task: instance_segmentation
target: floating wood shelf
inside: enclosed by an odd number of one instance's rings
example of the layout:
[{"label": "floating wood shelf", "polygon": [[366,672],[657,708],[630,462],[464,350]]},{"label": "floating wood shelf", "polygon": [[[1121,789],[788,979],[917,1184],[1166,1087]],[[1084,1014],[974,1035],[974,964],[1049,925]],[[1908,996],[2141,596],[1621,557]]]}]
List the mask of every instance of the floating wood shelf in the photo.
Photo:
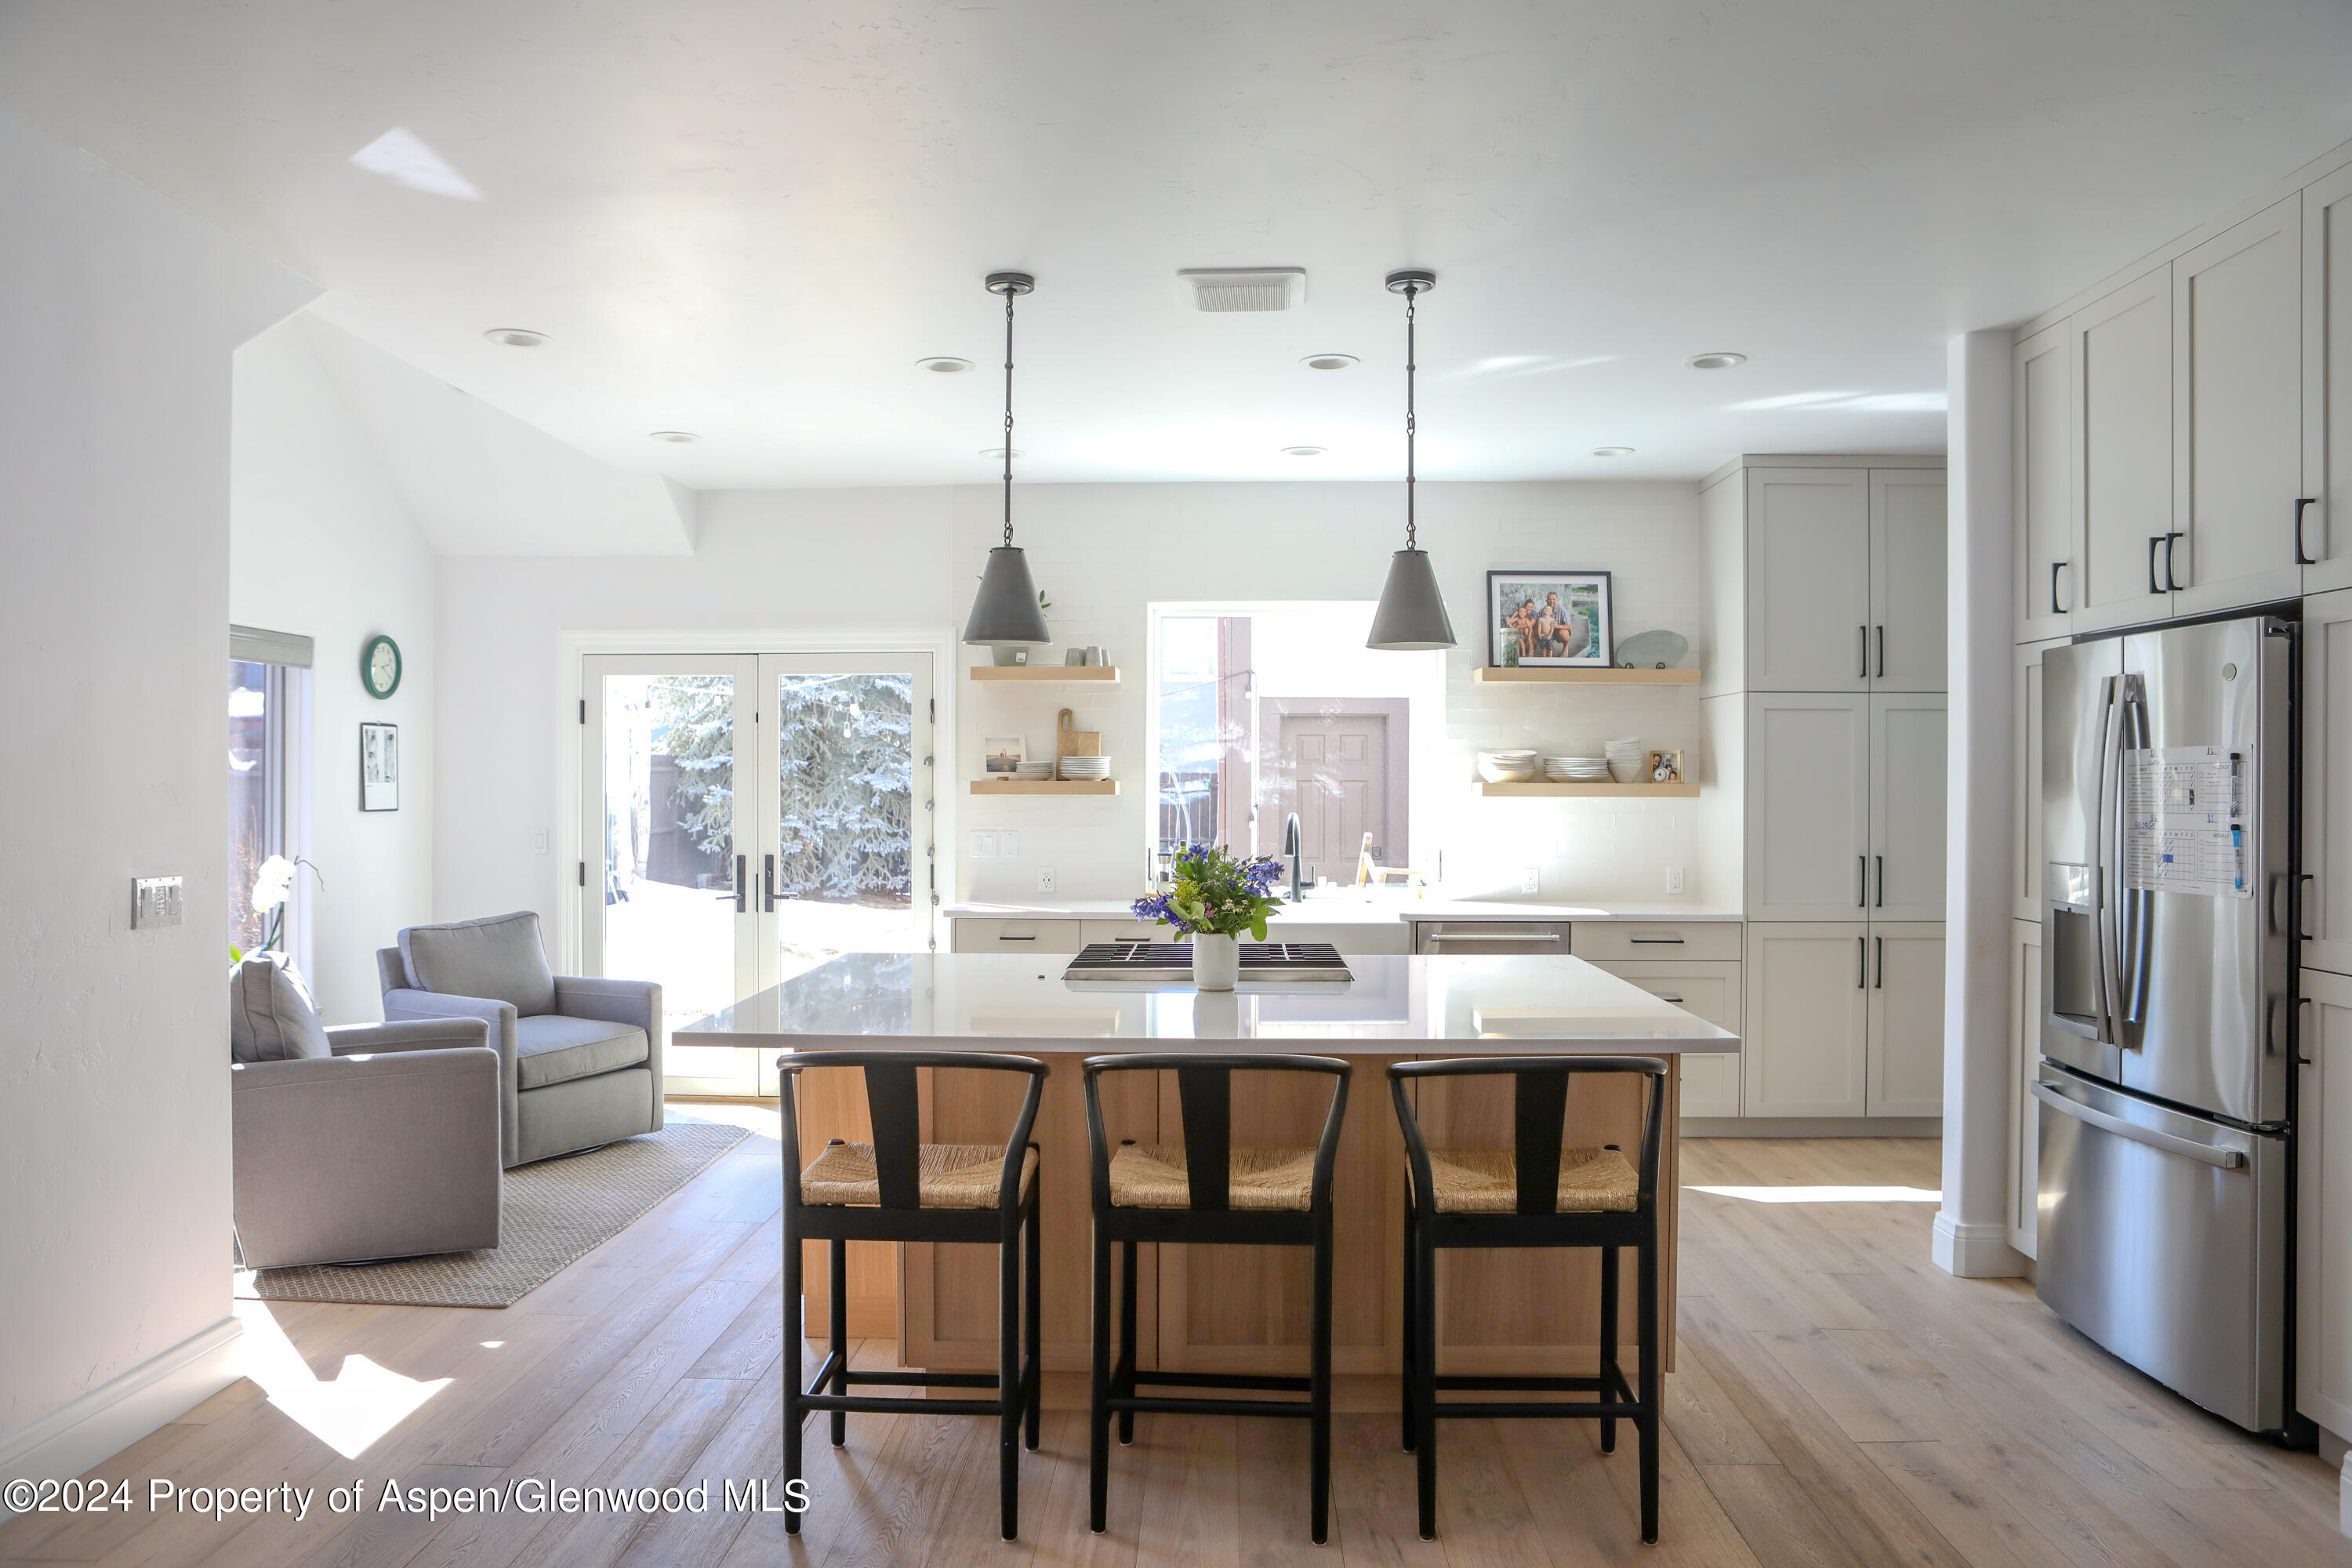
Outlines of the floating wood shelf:
[{"label": "floating wood shelf", "polygon": [[1480,667],[1473,669],[1474,684],[1521,684],[1677,685],[1700,683],[1702,673],[1698,668],[1637,668],[1586,667]]},{"label": "floating wood shelf", "polygon": [[989,779],[971,781],[971,793],[976,795],[1000,796],[1010,795],[1070,796],[1075,795],[1115,795],[1119,793],[1118,780],[1087,780],[1083,781]]},{"label": "floating wood shelf", "polygon": [[1118,667],[1048,665],[1008,666],[982,665],[970,667],[969,675],[971,681],[1104,683],[1117,684],[1120,679]]},{"label": "floating wood shelf", "polygon": [[1482,783],[1479,787],[1483,795],[1507,797],[1602,797],[1623,798],[1697,798],[1701,787],[1696,783]]}]

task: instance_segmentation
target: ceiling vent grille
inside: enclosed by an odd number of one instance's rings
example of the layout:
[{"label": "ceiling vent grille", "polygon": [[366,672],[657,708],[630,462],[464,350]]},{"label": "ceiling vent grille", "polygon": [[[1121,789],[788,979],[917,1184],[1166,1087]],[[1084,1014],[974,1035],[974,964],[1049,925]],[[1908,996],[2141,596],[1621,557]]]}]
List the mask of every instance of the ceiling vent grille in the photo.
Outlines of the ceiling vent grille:
[{"label": "ceiling vent grille", "polygon": [[1257,268],[1181,269],[1179,276],[1192,287],[1197,310],[1211,313],[1285,311],[1304,302],[1307,273],[1298,268]]}]

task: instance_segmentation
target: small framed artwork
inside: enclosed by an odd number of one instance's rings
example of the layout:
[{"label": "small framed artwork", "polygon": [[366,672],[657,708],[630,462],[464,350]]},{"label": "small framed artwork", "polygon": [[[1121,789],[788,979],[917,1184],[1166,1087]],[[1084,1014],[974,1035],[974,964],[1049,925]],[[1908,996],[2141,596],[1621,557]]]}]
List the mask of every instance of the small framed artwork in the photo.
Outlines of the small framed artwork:
[{"label": "small framed artwork", "polygon": [[985,737],[983,742],[983,773],[988,777],[1013,777],[1025,757],[1025,741],[1020,737]]},{"label": "small framed artwork", "polygon": [[398,726],[391,723],[364,722],[360,725],[361,751],[361,809],[364,812],[396,811],[399,807],[399,786],[400,768]]},{"label": "small framed artwork", "polygon": [[1489,570],[1488,576],[1490,664],[1496,667],[1608,668],[1613,659],[1610,573],[1605,571]]},{"label": "small framed artwork", "polygon": [[1675,784],[1684,782],[1684,753],[1678,750],[1654,750],[1647,752],[1649,782],[1658,784]]}]

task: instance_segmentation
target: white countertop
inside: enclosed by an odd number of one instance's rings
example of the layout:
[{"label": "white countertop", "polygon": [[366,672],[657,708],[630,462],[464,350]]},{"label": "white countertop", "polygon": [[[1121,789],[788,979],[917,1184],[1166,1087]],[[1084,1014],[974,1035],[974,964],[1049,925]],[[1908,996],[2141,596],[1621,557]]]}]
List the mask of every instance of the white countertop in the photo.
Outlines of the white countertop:
[{"label": "white countertop", "polygon": [[1063,980],[1066,955],[846,954],[671,1034],[675,1044],[784,1049],[894,1047],[1088,1055],[1125,1049],[1184,1049],[1197,1040],[1230,1051],[1234,1041],[1258,1041],[1262,1049],[1381,1056],[1731,1053],[1740,1048],[1738,1037],[1580,959],[1563,955],[1485,957],[1349,956],[1352,982],[1246,982],[1234,993],[1202,994],[1182,984]]},{"label": "white countertop", "polygon": [[[1741,912],[1680,904],[1614,904],[1603,907],[1484,900],[1413,899],[1393,894],[1383,898],[1313,897],[1299,904],[1284,903],[1277,919],[1328,925],[1383,925],[1407,921],[1544,921],[1579,922],[1644,921],[1722,922],[1741,921]],[[1133,920],[1129,900],[1041,900],[1013,902],[966,902],[945,906],[941,912],[949,919],[1073,920]]]}]

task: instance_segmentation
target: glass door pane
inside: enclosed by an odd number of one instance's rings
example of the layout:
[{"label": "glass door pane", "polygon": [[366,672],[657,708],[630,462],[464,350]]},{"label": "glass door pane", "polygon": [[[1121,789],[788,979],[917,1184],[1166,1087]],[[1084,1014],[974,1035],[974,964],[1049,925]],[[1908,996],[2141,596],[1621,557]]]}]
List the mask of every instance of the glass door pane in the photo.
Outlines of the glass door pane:
[{"label": "glass door pane", "polygon": [[911,952],[933,946],[932,729],[929,655],[793,655],[761,658],[761,687],[772,695],[775,751],[772,862],[763,858],[762,908],[768,918],[766,984],[778,984],[845,952]]},{"label": "glass door pane", "polygon": [[[738,721],[750,688],[748,658],[593,657],[586,661],[589,715],[584,823],[588,879],[583,904],[583,958],[589,973],[659,982],[670,1029],[709,1015],[757,988],[744,970],[752,936],[749,899],[738,899],[738,874],[751,851],[739,837],[737,780],[747,775],[753,725]],[[753,1052],[669,1046],[665,1050],[666,1089],[682,1093],[749,1094],[758,1088]]]}]

